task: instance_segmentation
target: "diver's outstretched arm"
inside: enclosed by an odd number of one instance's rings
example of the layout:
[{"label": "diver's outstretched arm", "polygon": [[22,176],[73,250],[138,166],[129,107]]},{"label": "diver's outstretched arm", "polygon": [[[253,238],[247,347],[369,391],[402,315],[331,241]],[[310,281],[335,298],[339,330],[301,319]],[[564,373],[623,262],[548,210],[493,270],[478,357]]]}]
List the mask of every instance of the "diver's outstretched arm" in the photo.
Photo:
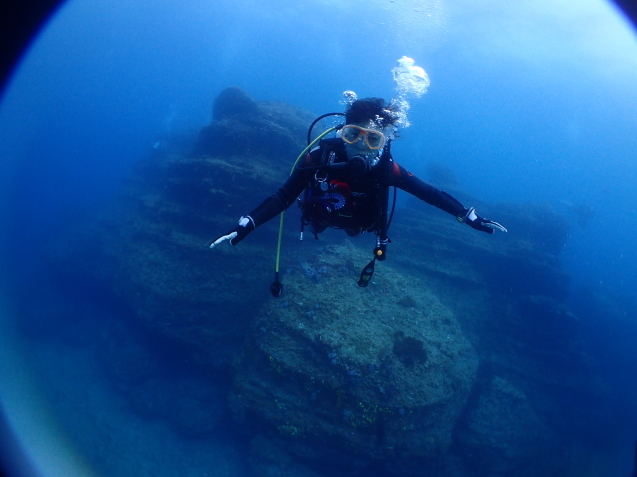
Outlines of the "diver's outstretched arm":
[{"label": "diver's outstretched arm", "polygon": [[394,185],[428,203],[456,217],[459,222],[467,224],[477,230],[492,234],[495,228],[503,232],[507,232],[507,229],[499,223],[483,218],[477,215],[475,208],[466,208],[459,201],[449,194],[434,187],[415,176],[401,166],[394,162],[390,177],[390,185]]}]

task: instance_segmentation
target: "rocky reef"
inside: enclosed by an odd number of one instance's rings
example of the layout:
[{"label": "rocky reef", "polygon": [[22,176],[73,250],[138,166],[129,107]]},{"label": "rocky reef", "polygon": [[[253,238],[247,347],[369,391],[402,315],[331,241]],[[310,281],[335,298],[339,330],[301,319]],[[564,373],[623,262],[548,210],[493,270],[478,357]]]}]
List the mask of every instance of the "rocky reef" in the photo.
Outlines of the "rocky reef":
[{"label": "rocky reef", "polygon": [[276,169],[277,163],[288,165],[306,145],[304,141],[307,133],[307,127],[314,119],[314,115],[285,103],[273,101],[257,103],[238,87],[231,87],[222,91],[213,103],[213,122],[201,130],[193,153],[198,156],[204,155],[216,157],[247,156],[253,158],[266,158]]},{"label": "rocky reef", "polygon": [[[65,239],[59,250],[60,263],[66,273],[94,278],[129,304],[144,327],[187,347],[197,363],[215,368],[226,367],[242,341],[244,333],[256,310],[270,297],[261,284],[268,279],[272,264],[270,249],[265,254],[261,243],[248,242],[239,249],[224,247],[212,252],[207,248],[212,239],[234,226],[241,214],[255,207],[260,199],[270,194],[286,179],[294,159],[304,146],[300,129],[314,118],[310,113],[278,102],[255,102],[238,88],[225,89],[215,103],[215,119],[183,150],[178,152],[156,151],[139,163],[133,176],[127,181],[117,199],[95,223]],[[274,240],[275,221],[260,230],[263,241]],[[268,137],[279,145],[273,150]],[[228,133],[241,130],[239,137]],[[258,145],[260,152],[252,152]]]},{"label": "rocky reef", "polygon": [[[277,223],[265,224],[237,247],[208,248],[209,243],[283,183],[297,154],[304,148],[306,131],[314,115],[284,103],[255,101],[237,87],[223,90],[213,106],[213,120],[193,138],[188,149],[155,152],[142,162],[117,199],[100,218],[58,248],[58,267],[66,273],[99,283],[129,307],[136,328],[177,349],[189,368],[207,375],[227,376],[225,411],[220,411],[218,394],[197,378],[182,380],[178,391],[158,381],[157,372],[141,373],[127,387],[133,408],[171,420],[189,436],[212,432],[222,413],[230,415],[242,441],[249,442],[255,476],[497,476],[566,475],[573,427],[586,427],[585,413],[605,413],[598,404],[605,391],[594,364],[582,348],[581,322],[564,304],[569,279],[561,269],[558,255],[567,236],[567,222],[548,208],[510,204],[494,206],[466,197],[458,197],[509,228],[509,234],[485,235],[457,223],[453,218],[415,199],[397,212],[390,233],[389,260],[380,264],[368,289],[355,286],[361,267],[371,259],[373,236],[353,241],[329,232],[319,241],[295,242],[298,218],[290,219],[284,235],[283,275],[286,293],[279,300],[269,296]],[[121,362],[139,353],[124,346],[122,356],[110,346],[105,365],[117,383],[130,383],[132,370]],[[201,404],[214,395],[214,407]]]},{"label": "rocky reef", "polygon": [[[262,308],[251,326],[246,343],[235,365],[233,411],[240,422],[259,422],[269,438],[295,457],[330,475],[336,475],[334,467],[340,469],[338,475],[373,475],[379,467],[391,475],[412,475],[427,465],[439,465],[451,446],[454,426],[464,409],[477,375],[478,359],[474,349],[464,336],[452,312],[441,303],[425,283],[387,268],[377,280],[374,292],[356,287],[357,271],[344,267],[349,261],[364,262],[366,254],[348,243],[324,247],[305,268],[298,267],[289,273],[287,298],[270,301]],[[325,269],[318,284],[307,271],[308,267]],[[344,294],[339,300],[335,296],[335,289]]]}]

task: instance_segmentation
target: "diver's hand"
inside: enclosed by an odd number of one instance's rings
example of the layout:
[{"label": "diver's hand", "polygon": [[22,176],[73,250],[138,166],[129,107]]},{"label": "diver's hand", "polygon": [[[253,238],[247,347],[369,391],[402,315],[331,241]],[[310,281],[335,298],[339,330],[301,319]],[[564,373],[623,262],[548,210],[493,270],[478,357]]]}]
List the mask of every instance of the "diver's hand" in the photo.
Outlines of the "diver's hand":
[{"label": "diver's hand", "polygon": [[246,237],[255,227],[254,220],[249,216],[241,217],[238,225],[233,229],[226,233],[220,236],[211,243],[209,247],[213,248],[217,245],[227,240],[229,241],[232,246],[236,245]]},{"label": "diver's hand", "polygon": [[480,217],[476,214],[475,208],[471,207],[472,208],[467,209],[465,215],[457,217],[458,221],[467,223],[468,225],[477,230],[492,234],[495,229],[499,230],[503,232],[507,232],[507,229],[499,223]]}]

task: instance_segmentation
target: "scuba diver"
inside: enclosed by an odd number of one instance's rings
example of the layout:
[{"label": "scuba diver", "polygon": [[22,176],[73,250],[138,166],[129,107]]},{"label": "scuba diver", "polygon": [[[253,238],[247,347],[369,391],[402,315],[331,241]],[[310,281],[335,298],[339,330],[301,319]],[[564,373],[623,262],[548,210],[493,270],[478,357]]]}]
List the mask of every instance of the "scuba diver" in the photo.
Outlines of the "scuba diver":
[{"label": "scuba diver", "polygon": [[[371,278],[375,260],[385,260],[386,246],[390,241],[386,234],[392,216],[388,220],[389,187],[394,186],[394,206],[397,187],[452,215],[460,222],[480,231],[492,234],[494,229],[506,232],[505,228],[498,223],[479,216],[473,207],[467,208],[450,195],[422,181],[392,159],[390,150],[391,140],[395,137],[400,116],[398,106],[378,98],[355,99],[348,106],[345,113],[330,113],[317,118],[308,131],[308,146],[299,156],[288,179],[278,190],[247,215],[241,217],[237,226],[217,238],[209,247],[212,248],[226,240],[235,246],[255,229],[284,211],[304,192],[300,204],[302,213],[301,241],[304,229],[307,225],[315,238],[328,227],[342,229],[351,237],[371,231],[377,235],[374,258],[363,270],[358,284],[365,287]],[[311,129],[317,121],[329,115],[345,116],[345,124],[330,128],[310,143]],[[270,289],[274,296],[281,296],[282,286],[278,279],[278,267],[281,235],[280,231],[275,280]],[[330,131],[337,131],[334,138],[322,139]]]}]

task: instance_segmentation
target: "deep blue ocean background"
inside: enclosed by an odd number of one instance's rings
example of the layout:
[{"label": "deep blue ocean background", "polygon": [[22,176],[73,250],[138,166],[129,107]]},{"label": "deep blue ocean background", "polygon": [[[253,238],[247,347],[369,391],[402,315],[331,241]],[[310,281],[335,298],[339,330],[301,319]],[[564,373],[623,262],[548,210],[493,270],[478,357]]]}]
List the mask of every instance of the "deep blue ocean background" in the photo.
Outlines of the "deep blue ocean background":
[{"label": "deep blue ocean background", "polygon": [[[612,4],[599,0],[473,1],[357,0],[186,1],[125,2],[73,0],[61,8],[32,45],[3,94],[0,112],[0,190],[2,243],[9,301],[41,273],[40,259],[54,239],[82,220],[100,213],[141,158],[146,157],[163,134],[197,130],[211,121],[211,103],[223,88],[236,84],[257,100],[282,100],[319,114],[342,110],[341,92],[353,89],[360,97],[377,96],[389,99],[395,95],[391,71],[399,57],[408,56],[427,71],[432,83],[426,96],[411,99],[410,125],[392,147],[396,160],[425,179],[428,162],[443,163],[457,174],[460,189],[491,204],[495,221],[498,202],[534,203],[551,207],[571,220],[571,232],[560,258],[572,281],[570,303],[583,317],[589,309],[579,290],[604,290],[625,310],[625,323],[590,324],[590,348],[607,360],[600,362],[627,410],[627,421],[617,426],[618,441],[623,441],[609,467],[623,473],[630,468],[630,454],[637,431],[637,380],[628,383],[624,377],[637,374],[637,271],[637,38],[634,30]],[[206,449],[214,448],[210,455],[228,456],[221,442],[205,444],[191,466],[206,465]],[[74,370],[78,381],[91,374],[89,368]],[[87,305],[108,314],[108,308],[89,300]],[[579,225],[582,211],[593,212],[589,221]],[[56,353],[42,349],[42,360],[52,360]],[[76,283],[68,294],[83,294]]]}]

